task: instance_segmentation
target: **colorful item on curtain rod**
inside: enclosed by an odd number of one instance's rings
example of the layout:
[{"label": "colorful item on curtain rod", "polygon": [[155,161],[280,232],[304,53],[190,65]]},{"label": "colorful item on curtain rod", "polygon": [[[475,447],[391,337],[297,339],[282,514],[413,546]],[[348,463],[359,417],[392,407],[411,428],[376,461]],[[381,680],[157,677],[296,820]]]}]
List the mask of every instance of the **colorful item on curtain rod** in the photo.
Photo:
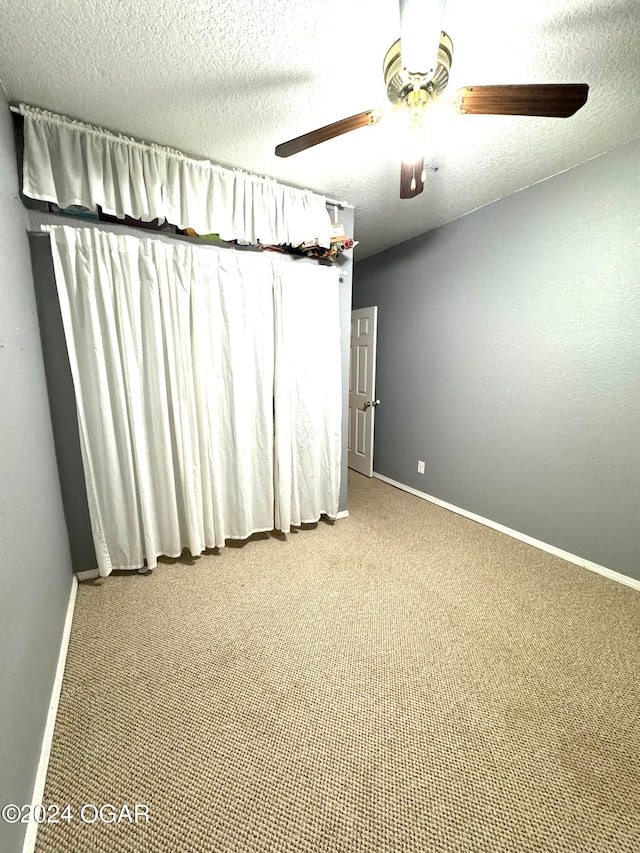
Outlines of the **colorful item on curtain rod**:
[{"label": "colorful item on curtain rod", "polygon": [[338,271],[303,260],[111,233],[95,228],[49,226],[57,287],[74,386],[89,508],[99,571],[104,576],[114,570],[156,566],[158,555],[178,556],[186,546],[194,555],[258,531],[282,529],[338,514],[342,412]]},{"label": "colorful item on curtain rod", "polygon": [[331,223],[324,197],[309,191],[285,186],[272,179],[220,167],[207,160],[192,159],[177,150],[146,143],[59,115],[22,104],[20,109],[25,121],[24,140],[23,192],[30,197],[54,203],[63,208],[77,205],[95,211],[98,205],[108,214],[122,218],[126,215],[144,221],[164,219],[182,229],[191,228],[202,234],[216,233],[225,241],[239,240],[246,243],[296,246],[317,240],[320,246],[329,249]]}]

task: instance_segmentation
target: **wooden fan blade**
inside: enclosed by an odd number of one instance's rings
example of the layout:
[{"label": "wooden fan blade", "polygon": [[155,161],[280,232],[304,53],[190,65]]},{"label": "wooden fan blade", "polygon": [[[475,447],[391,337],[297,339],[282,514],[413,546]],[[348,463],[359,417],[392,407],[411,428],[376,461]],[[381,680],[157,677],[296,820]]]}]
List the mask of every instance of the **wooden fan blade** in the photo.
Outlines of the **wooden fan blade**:
[{"label": "wooden fan blade", "polygon": [[[402,161],[401,166],[400,195],[402,199],[415,197],[423,191],[424,186],[422,176],[424,165],[424,160],[422,157],[419,161],[413,162]],[[412,189],[412,183],[415,178],[415,188]]]},{"label": "wooden fan blade", "polygon": [[370,110],[333,123],[295,138],[279,145],[275,149],[275,154],[280,157],[287,157],[348,132],[379,122],[382,116],[381,112],[377,110]]},{"label": "wooden fan blade", "polygon": [[528,85],[495,85],[466,87],[457,91],[456,98],[459,113],[464,114],[521,115],[529,116],[570,117],[586,103],[589,89],[588,84],[530,84]]}]

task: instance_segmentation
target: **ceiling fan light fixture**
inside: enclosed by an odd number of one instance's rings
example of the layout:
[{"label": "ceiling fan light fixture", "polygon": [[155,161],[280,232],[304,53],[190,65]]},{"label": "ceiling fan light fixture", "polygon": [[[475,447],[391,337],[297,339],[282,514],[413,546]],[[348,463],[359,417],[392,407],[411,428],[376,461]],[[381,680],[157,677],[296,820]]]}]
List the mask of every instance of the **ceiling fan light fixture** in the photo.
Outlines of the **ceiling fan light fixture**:
[{"label": "ceiling fan light fixture", "polygon": [[401,50],[401,39],[396,40],[387,51],[383,64],[383,72],[388,100],[394,105],[401,104],[405,102],[409,93],[418,89],[426,91],[432,99],[442,93],[448,83],[453,54],[453,45],[451,40],[445,32],[441,32],[435,69],[430,79],[425,75],[408,72],[403,65]]},{"label": "ceiling fan light fixture", "polygon": [[400,0],[401,39],[402,45],[402,65],[410,74],[417,74],[430,80],[437,68],[439,57],[439,44],[446,0]]},{"label": "ceiling fan light fixture", "polygon": [[403,109],[404,114],[402,122],[396,128],[397,150],[403,161],[409,164],[421,163],[426,147],[426,137],[424,125],[419,115],[412,115]]}]

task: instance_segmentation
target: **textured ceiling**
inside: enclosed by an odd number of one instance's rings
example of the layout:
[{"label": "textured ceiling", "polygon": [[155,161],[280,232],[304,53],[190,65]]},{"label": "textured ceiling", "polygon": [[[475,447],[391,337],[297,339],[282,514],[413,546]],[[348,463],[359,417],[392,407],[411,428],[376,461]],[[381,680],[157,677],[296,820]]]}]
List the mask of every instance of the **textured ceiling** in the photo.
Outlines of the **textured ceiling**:
[{"label": "textured ceiling", "polygon": [[357,257],[366,257],[640,136],[640,0],[540,0],[523,4],[507,0],[447,0],[444,27],[454,41],[454,58],[448,94],[463,85],[498,83],[585,82],[590,85],[589,102],[570,119],[460,116],[435,108],[429,117],[430,161],[439,171],[430,174],[423,194],[412,200],[399,200],[399,158],[392,120],[351,133],[285,160],[274,157],[273,146],[299,134],[366,109],[386,107],[381,67],[385,52],[400,33],[397,0],[273,0],[256,5],[255,0],[94,0],[85,3],[78,0],[0,0],[0,76],[11,102],[22,101],[256,173],[353,203],[356,208]]}]

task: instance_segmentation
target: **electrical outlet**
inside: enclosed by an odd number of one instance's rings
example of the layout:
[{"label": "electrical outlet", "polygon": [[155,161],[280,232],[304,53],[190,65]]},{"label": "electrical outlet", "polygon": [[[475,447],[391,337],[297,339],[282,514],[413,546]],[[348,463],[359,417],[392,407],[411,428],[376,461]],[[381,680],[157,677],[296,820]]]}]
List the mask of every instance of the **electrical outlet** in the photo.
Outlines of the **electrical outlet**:
[{"label": "electrical outlet", "polygon": [[420,460],[419,460],[417,464],[417,469],[418,473],[423,474],[425,473],[425,462]]}]

